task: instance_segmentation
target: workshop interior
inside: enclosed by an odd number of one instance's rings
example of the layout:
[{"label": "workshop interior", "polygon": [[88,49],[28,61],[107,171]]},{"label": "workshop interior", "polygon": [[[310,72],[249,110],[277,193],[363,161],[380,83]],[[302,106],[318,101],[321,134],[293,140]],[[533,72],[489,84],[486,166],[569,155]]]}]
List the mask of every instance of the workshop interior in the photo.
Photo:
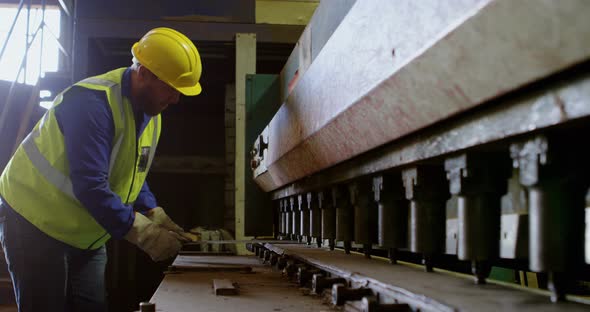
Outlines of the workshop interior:
[{"label": "workshop interior", "polygon": [[[160,205],[192,238],[173,259],[157,262],[128,241],[111,239],[107,244],[106,293],[110,311],[590,311],[590,17],[590,3],[586,0],[523,1],[505,0],[191,0],[164,1],[158,0],[0,0],[0,171],[4,169],[21,142],[46,113],[59,93],[82,79],[132,64],[131,48],[148,30],[165,26],[181,32],[195,44],[202,62],[201,95],[180,97],[180,101],[162,113],[162,132],[147,180]],[[0,260],[0,311],[17,311],[11,277],[2,253]]]}]

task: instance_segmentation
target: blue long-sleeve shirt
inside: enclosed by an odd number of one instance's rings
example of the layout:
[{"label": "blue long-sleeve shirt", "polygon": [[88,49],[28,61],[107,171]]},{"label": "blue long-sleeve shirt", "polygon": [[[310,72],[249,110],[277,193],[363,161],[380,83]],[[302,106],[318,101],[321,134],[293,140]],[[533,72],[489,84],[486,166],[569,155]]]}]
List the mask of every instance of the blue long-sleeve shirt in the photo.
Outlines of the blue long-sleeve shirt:
[{"label": "blue long-sleeve shirt", "polygon": [[[75,196],[96,220],[102,226],[115,238],[121,238],[128,232],[134,221],[134,210],[143,212],[157,206],[156,200],[145,181],[133,207],[125,204],[121,198],[110,189],[108,179],[109,163],[115,132],[111,110],[104,92],[73,86],[64,96],[62,103],[55,108],[55,115],[64,138],[66,153],[70,170],[70,176]],[[142,111],[134,107],[137,137],[142,133],[151,118]],[[122,80],[122,96],[130,98],[131,86],[131,72],[128,68],[124,73]]]}]

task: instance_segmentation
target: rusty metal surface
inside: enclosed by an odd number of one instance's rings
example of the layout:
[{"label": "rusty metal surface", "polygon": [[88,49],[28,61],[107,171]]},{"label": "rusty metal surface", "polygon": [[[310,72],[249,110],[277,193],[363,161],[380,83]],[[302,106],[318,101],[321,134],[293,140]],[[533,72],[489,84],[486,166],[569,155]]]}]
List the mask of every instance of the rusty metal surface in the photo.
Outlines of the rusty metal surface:
[{"label": "rusty metal surface", "polygon": [[323,249],[284,245],[278,246],[268,244],[264,246],[278,253],[285,254],[335,275],[346,278],[356,286],[368,287],[379,293],[379,297],[383,296],[398,300],[422,311],[536,311],[588,311],[588,305],[570,302],[555,304],[549,302],[547,292],[532,292],[496,284],[474,285],[471,278],[439,272],[427,273],[413,266],[401,265],[391,265],[384,261],[366,259],[361,255],[355,254],[347,255],[339,251],[330,251]]},{"label": "rusty metal surface", "polygon": [[569,73],[565,78],[544,82],[542,88],[532,87],[512,97],[500,99],[495,103],[468,115],[460,116],[435,129],[428,129],[415,136],[409,137],[362,155],[352,160],[325,170],[320,174],[316,174],[272,192],[273,199],[321,188],[326,185],[342,182],[360,176],[374,173],[469,148],[568,122],[590,116],[590,76],[588,72],[589,64],[584,64],[574,73]]},{"label": "rusty metal surface", "polygon": [[[257,258],[241,256],[227,256],[225,257],[192,257],[190,261],[185,257],[176,259],[175,264],[180,261],[196,263],[201,261],[211,264],[216,263],[238,265],[251,265],[254,269],[252,273],[228,272],[189,272],[166,275],[150,301],[155,303],[157,311],[167,312],[202,311],[214,312],[219,311],[260,312],[258,311],[307,312],[331,311],[330,307],[323,304],[318,298],[303,295],[296,284],[289,282],[281,277],[281,273],[270,268],[263,266]],[[215,295],[212,286],[213,279],[228,279],[238,284],[238,295],[224,297]]]},{"label": "rusty metal surface", "polygon": [[547,1],[471,0],[446,2],[434,1],[384,1],[359,1],[352,8],[269,125],[269,146],[265,164],[271,177],[261,187],[269,191],[334,165],[442,120],[561,70],[588,59],[590,48],[585,39],[590,35],[590,8],[584,0]]}]

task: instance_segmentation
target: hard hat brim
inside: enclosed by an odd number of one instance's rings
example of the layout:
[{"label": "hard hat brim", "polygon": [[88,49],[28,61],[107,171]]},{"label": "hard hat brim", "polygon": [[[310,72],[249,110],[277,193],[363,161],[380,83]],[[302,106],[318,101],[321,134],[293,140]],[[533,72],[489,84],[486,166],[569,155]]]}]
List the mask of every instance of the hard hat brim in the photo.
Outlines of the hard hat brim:
[{"label": "hard hat brim", "polygon": [[200,83],[198,83],[194,86],[190,87],[174,87],[175,89],[181,93],[186,96],[195,96],[200,94],[202,90]]}]

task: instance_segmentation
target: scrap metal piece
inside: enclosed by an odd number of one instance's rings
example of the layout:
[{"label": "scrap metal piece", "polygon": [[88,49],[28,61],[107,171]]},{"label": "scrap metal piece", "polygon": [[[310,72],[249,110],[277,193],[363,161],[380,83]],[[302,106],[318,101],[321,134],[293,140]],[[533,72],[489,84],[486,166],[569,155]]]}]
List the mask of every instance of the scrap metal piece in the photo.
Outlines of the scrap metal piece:
[{"label": "scrap metal piece", "polygon": [[237,288],[234,283],[230,280],[226,279],[213,279],[213,284],[214,292],[216,296],[237,295],[238,293]]},{"label": "scrap metal piece", "polygon": [[155,312],[156,310],[155,303],[145,302],[140,302],[139,307],[139,311],[142,312]]}]

